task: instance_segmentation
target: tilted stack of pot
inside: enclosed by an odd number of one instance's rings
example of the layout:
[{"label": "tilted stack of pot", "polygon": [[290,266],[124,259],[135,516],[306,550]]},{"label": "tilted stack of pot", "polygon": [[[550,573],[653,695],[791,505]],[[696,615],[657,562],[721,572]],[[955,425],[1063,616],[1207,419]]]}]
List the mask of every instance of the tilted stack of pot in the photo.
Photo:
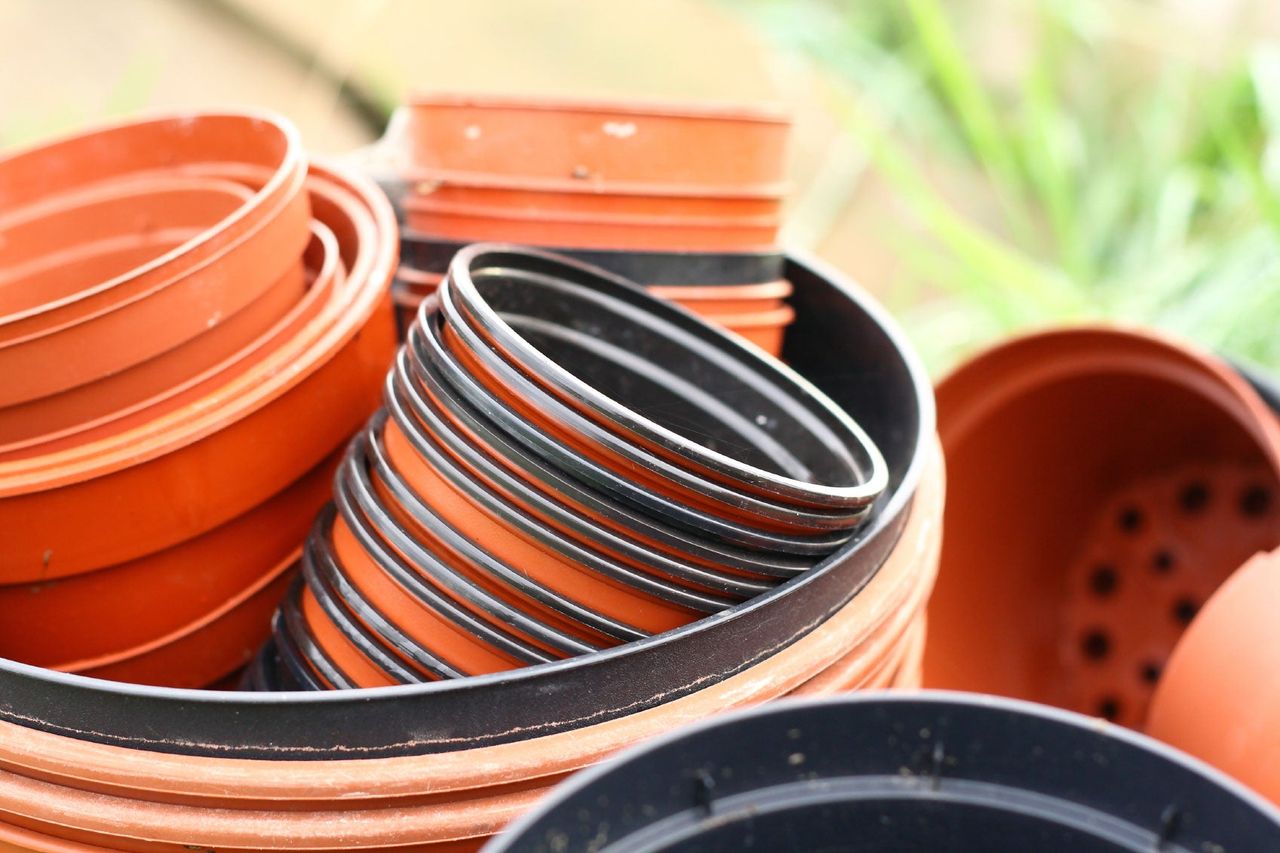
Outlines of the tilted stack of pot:
[{"label": "tilted stack of pot", "polygon": [[793,315],[777,235],[786,187],[786,145],[790,124],[784,113],[756,107],[569,101],[441,94],[415,97],[408,108],[403,173],[387,184],[403,220],[403,262],[397,274],[395,297],[406,329],[418,304],[437,287],[453,252],[469,242],[497,241],[547,247],[622,275],[777,354]]},{"label": "tilted stack of pot", "polygon": [[396,250],[391,209],[367,180],[308,161],[292,126],[268,115],[194,114],[116,125],[18,152],[0,160],[0,536],[0,656],[62,671],[154,684],[200,687],[235,672],[256,644],[293,568],[310,518],[327,499],[337,451],[377,403],[376,385],[395,344],[387,289]]}]

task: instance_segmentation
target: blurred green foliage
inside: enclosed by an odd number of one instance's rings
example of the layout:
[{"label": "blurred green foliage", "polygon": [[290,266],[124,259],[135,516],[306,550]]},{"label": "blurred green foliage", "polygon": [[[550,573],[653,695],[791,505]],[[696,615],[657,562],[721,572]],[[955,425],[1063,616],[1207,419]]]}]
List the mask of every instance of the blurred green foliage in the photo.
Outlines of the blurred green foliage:
[{"label": "blurred green foliage", "polygon": [[[1026,328],[1099,318],[1153,325],[1233,356],[1277,368],[1280,360],[1280,48],[1262,44],[1224,69],[1197,62],[1194,43],[1184,51],[1164,50],[1149,37],[1138,47],[1130,36],[1168,10],[1127,0],[1024,0],[1013,14],[975,26],[991,5],[962,0],[851,2],[844,0],[745,0],[737,3],[772,40],[814,62],[827,82],[832,108],[911,217],[890,238],[907,272],[889,296],[935,371],[989,340]],[[972,178],[990,215],[975,215],[973,203],[959,204],[928,177],[939,165]]]}]

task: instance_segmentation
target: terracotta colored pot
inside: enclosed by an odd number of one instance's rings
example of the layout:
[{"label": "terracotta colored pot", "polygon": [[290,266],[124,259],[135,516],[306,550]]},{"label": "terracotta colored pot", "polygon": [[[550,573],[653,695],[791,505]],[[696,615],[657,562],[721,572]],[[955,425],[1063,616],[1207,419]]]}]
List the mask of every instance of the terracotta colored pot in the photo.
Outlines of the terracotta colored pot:
[{"label": "terracotta colored pot", "polygon": [[606,183],[611,186],[630,183],[724,187],[746,192],[775,186],[785,179],[785,150],[790,121],[781,113],[758,108],[630,102],[621,103],[510,98],[497,96],[434,94],[412,98],[408,129],[413,166],[437,173],[482,174]]},{"label": "terracotta colored pot", "polygon": [[[8,238],[0,248],[0,259],[7,271],[75,246],[89,245],[114,238],[152,234],[161,229],[208,229],[232,214],[253,196],[251,189],[233,180],[159,173],[136,178],[123,178],[87,186],[82,190],[63,193],[49,199],[0,214],[0,225]],[[28,299],[41,294],[27,294]]]},{"label": "terracotta colored pot", "polygon": [[737,219],[747,217],[777,218],[781,211],[783,192],[759,193],[712,192],[697,184],[686,187],[668,186],[649,189],[641,185],[628,184],[614,187],[596,181],[586,186],[580,181],[525,181],[479,176],[466,180],[447,177],[436,178],[425,172],[419,179],[410,181],[412,192],[404,197],[405,221],[411,224],[417,211],[431,211],[437,206],[493,209],[533,214],[591,214],[607,216],[671,216]]},{"label": "terracotta colored pot", "polygon": [[661,298],[676,302],[701,315],[752,313],[780,308],[792,291],[790,283],[783,280],[758,284],[739,285],[663,285],[646,287],[650,293]]},{"label": "terracotta colored pot", "polygon": [[950,488],[941,576],[932,602],[924,673],[926,686],[968,689],[1048,702],[1139,725],[1160,670],[1185,624],[1212,591],[1249,553],[1280,543],[1277,510],[1245,511],[1250,495],[1280,495],[1280,427],[1255,394],[1219,360],[1153,336],[1119,330],[1086,328],[1045,333],[1003,344],[961,367],[938,387],[940,432],[948,461]]},{"label": "terracotta colored pot", "polygon": [[1280,669],[1280,629],[1275,618],[1275,605],[1280,599],[1280,552],[1258,555],[1246,563],[1213,594],[1175,647],[1153,699],[1146,732],[1218,767],[1275,802],[1280,804],[1280,766],[1274,758],[1280,754],[1280,684],[1274,676]]},{"label": "terracotta colored pot", "polygon": [[[139,122],[106,128],[20,152],[0,161],[0,208],[11,210],[39,204],[62,193],[79,191],[88,182],[127,178],[162,169],[166,175],[190,168],[195,176],[243,178],[255,191],[249,200],[215,226],[141,265],[59,300],[0,319],[0,376],[4,376],[0,405],[9,405],[71,388],[160,354],[236,312],[284,274],[307,242],[308,203],[302,188],[306,165],[292,129],[264,116],[202,115]],[[39,372],[23,369],[32,362],[47,366]],[[73,356],[88,351],[96,355],[92,360]]]},{"label": "terracotta colored pot", "polygon": [[811,679],[858,643],[866,625],[897,611],[897,597],[880,591],[918,585],[918,574],[929,574],[937,553],[936,529],[941,508],[940,458],[932,450],[929,471],[895,553],[864,590],[817,629],[746,670],[715,685],[649,709],[612,720],[517,743],[409,757],[334,761],[278,761],[199,757],[129,750],[0,722],[0,841],[36,850],[69,850],[64,839],[125,849],[196,844],[220,850],[383,848],[406,844],[442,850],[449,844],[475,846],[525,809],[568,772],[596,762],[625,747],[711,715],[778,697]]},{"label": "terracotta colored pot", "polygon": [[197,401],[144,425],[63,452],[0,464],[0,537],[7,543],[0,557],[0,580],[10,583],[62,577],[130,560],[196,536],[240,514],[294,481],[337,447],[376,406],[378,383],[395,345],[388,286],[395,258],[395,229],[390,208],[374,187],[355,177],[314,165],[308,187],[317,219],[335,233],[347,277],[305,327],[250,368]]},{"label": "terracotta colored pot", "polygon": [[508,209],[421,202],[405,211],[409,228],[437,239],[467,242],[499,242],[546,246],[571,246],[587,248],[721,252],[760,250],[775,245],[780,219],[774,216],[730,217],[699,217],[664,214],[634,215],[566,212],[547,213]]},{"label": "terracotta colored pot", "polygon": [[57,667],[76,660],[112,655],[153,641],[198,619],[277,565],[304,538],[314,516],[329,497],[336,457],[332,457],[267,502],[207,533],[132,562],[73,577],[0,588],[0,656],[35,665]]},{"label": "terracotta colored pot", "polygon": [[748,313],[731,314],[709,313],[703,314],[699,309],[694,310],[707,320],[723,327],[748,341],[773,356],[780,356],[787,327],[794,321],[794,311],[788,306],[784,305],[774,309]]},{"label": "terracotta colored pot", "polygon": [[140,646],[117,653],[68,663],[57,667],[60,671],[104,679],[168,687],[203,687],[242,667],[249,661],[268,634],[270,615],[283,595],[299,557],[296,551],[211,611],[173,632]]}]

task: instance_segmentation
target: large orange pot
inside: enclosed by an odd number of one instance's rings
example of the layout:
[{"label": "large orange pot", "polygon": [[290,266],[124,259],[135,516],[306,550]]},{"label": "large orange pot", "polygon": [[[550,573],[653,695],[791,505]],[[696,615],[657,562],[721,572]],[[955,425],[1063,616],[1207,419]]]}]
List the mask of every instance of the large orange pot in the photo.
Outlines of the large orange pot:
[{"label": "large orange pot", "polygon": [[1249,554],[1280,543],[1275,511],[1247,513],[1238,509],[1254,492],[1276,494],[1280,487],[1280,427],[1254,392],[1217,358],[1157,337],[1118,329],[1086,328],[1042,333],[998,346],[959,368],[938,386],[939,427],[951,475],[941,575],[929,612],[930,624],[924,671],[925,685],[993,693],[1055,704],[1139,726],[1161,667],[1186,623],[1211,592]]}]

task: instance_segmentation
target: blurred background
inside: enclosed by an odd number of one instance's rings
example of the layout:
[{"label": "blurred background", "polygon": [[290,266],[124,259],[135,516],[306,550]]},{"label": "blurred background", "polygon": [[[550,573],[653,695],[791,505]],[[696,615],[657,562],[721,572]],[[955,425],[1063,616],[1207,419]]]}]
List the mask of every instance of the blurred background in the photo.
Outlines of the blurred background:
[{"label": "blurred background", "polygon": [[15,146],[109,117],[149,109],[259,105],[290,115],[314,151],[340,154],[372,142],[409,91],[435,89],[782,102],[795,114],[793,193],[785,235],[791,244],[814,250],[872,289],[902,318],[935,373],[983,342],[1024,328],[1100,318],[1157,326],[1241,359],[1280,369],[1280,4],[1269,0],[468,0],[0,0],[0,49],[9,72],[0,76],[0,146]]}]

